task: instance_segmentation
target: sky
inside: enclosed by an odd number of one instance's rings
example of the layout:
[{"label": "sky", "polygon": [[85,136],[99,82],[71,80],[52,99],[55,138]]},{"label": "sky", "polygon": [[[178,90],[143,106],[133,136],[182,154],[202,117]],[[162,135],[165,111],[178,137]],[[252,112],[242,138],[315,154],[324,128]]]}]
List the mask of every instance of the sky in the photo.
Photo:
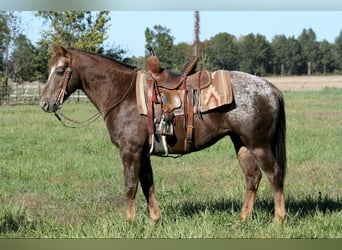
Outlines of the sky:
[{"label": "sky", "polygon": [[[271,41],[275,35],[281,35],[298,37],[304,29],[312,28],[316,35],[318,41],[326,40],[333,43],[342,30],[342,11],[200,11],[200,41],[207,40],[221,32],[226,32],[233,35],[237,38],[251,33],[264,35],[268,41]],[[145,53],[145,37],[144,32],[147,27],[152,29],[154,25],[161,25],[171,29],[171,35],[175,38],[174,45],[183,42],[192,43],[194,38],[194,11],[111,11],[111,26],[108,33],[109,37],[106,42],[109,45],[119,46],[128,51],[127,56],[143,56]],[[33,44],[41,37],[41,30],[49,28],[45,25],[44,27],[42,19],[34,16],[34,12],[22,11],[21,14],[23,25],[23,33],[31,40]]]}]

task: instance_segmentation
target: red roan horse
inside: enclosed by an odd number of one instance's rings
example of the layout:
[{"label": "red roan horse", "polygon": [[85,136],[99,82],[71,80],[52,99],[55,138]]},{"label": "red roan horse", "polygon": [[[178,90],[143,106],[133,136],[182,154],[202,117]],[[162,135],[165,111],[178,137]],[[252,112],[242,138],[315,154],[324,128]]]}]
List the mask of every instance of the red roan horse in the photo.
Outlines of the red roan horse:
[{"label": "red roan horse", "polygon": [[[158,222],[160,218],[160,211],[155,196],[153,176],[150,158],[149,150],[147,117],[138,112],[135,86],[136,68],[124,64],[103,56],[84,52],[77,49],[58,46],[53,48],[54,54],[51,59],[49,77],[41,98],[41,108],[47,112],[56,112],[67,98],[78,89],[81,89],[95,106],[105,121],[112,143],[118,146],[124,170],[124,177],[126,200],[126,221],[133,221],[136,216],[136,208],[135,199],[139,180],[148,205],[150,219],[154,222]],[[220,139],[228,135],[234,144],[237,156],[245,177],[246,185],[246,191],[240,217],[242,221],[251,216],[261,175],[261,169],[265,172],[274,190],[275,222],[283,222],[286,214],[283,189],[286,166],[285,135],[286,128],[284,104],[281,92],[269,82],[258,77],[243,72],[231,71],[230,74],[234,96],[233,104],[194,116],[194,143],[192,151],[197,151],[212,145]],[[177,139],[175,144],[169,145],[169,153],[184,154],[184,142],[186,131],[183,126],[174,126],[174,133]],[[181,115],[174,119],[184,119]],[[184,124],[181,120],[174,124]]]}]

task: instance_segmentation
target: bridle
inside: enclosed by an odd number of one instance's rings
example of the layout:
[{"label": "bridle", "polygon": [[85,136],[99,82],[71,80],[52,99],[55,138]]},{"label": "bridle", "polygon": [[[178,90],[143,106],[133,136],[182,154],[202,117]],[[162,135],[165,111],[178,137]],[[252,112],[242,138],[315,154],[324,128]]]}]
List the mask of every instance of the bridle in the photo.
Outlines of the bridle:
[{"label": "bridle", "polygon": [[[129,87],[123,96],[117,101],[112,105],[93,115],[89,118],[83,121],[79,121],[68,117],[63,113],[63,104],[64,98],[67,93],[67,87],[71,77],[72,72],[74,71],[71,66],[72,62],[72,57],[70,52],[70,60],[69,65],[66,69],[64,75],[63,84],[57,99],[56,103],[57,109],[54,113],[57,118],[65,127],[72,128],[79,128],[84,127],[95,121],[100,117],[102,112],[105,121],[110,112],[114,109],[126,98],[133,88],[135,80],[136,80],[138,68],[134,71],[134,75],[131,82]],[[66,121],[73,123],[74,125],[67,124]]]},{"label": "bridle", "polygon": [[57,110],[62,106],[64,99],[64,98],[67,93],[67,91],[66,90],[73,71],[72,66],[71,68],[73,58],[72,57],[71,53],[69,53],[70,60],[69,61],[69,65],[66,69],[64,74],[64,78],[62,87],[58,96],[56,103],[57,107],[58,107]]},{"label": "bridle", "polygon": [[60,106],[63,104],[64,96],[67,94],[66,89],[72,73],[73,71],[73,70],[70,65],[69,67],[67,67],[65,72],[64,77],[62,88],[59,94],[58,98],[56,102],[57,105]]}]

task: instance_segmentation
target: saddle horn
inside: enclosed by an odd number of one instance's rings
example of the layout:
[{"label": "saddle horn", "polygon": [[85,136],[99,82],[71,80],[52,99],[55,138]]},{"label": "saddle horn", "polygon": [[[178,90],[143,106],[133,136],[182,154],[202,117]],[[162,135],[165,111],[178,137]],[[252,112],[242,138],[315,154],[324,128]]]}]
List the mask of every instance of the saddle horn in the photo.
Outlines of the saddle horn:
[{"label": "saddle horn", "polygon": [[148,50],[150,54],[150,56],[154,56],[155,54],[153,48],[149,46],[150,47],[147,47]]},{"label": "saddle horn", "polygon": [[160,73],[160,62],[157,56],[156,57],[154,51],[152,47],[148,47],[147,49],[149,50],[150,54],[150,55],[147,59],[147,69],[153,73],[153,74],[157,74]]}]

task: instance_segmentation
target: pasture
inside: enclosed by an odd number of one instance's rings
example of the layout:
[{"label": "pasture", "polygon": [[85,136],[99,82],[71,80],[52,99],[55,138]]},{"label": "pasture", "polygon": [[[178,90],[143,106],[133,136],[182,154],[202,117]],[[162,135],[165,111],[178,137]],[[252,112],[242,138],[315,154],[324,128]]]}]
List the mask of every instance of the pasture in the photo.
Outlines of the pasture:
[{"label": "pasture", "polygon": [[[228,137],[208,149],[175,159],[152,157],[156,192],[162,214],[162,221],[156,226],[150,226],[144,198],[140,188],[137,195],[137,219],[134,223],[126,224],[123,170],[117,148],[110,143],[107,131],[101,118],[85,128],[71,129],[63,127],[53,115],[44,113],[38,105],[22,106],[0,106],[0,238],[13,238],[342,238],[342,229],[342,89],[334,88],[325,88],[320,90],[284,91],[287,117],[287,147],[288,169],[285,184],[286,206],[288,214],[286,224],[276,226],[273,222],[273,193],[264,174],[259,188],[253,217],[245,223],[239,223],[239,214],[243,198],[245,181],[234,152],[233,145]],[[94,107],[88,102],[77,103],[71,101],[64,105],[66,115],[81,120],[89,117],[96,112]]]}]

